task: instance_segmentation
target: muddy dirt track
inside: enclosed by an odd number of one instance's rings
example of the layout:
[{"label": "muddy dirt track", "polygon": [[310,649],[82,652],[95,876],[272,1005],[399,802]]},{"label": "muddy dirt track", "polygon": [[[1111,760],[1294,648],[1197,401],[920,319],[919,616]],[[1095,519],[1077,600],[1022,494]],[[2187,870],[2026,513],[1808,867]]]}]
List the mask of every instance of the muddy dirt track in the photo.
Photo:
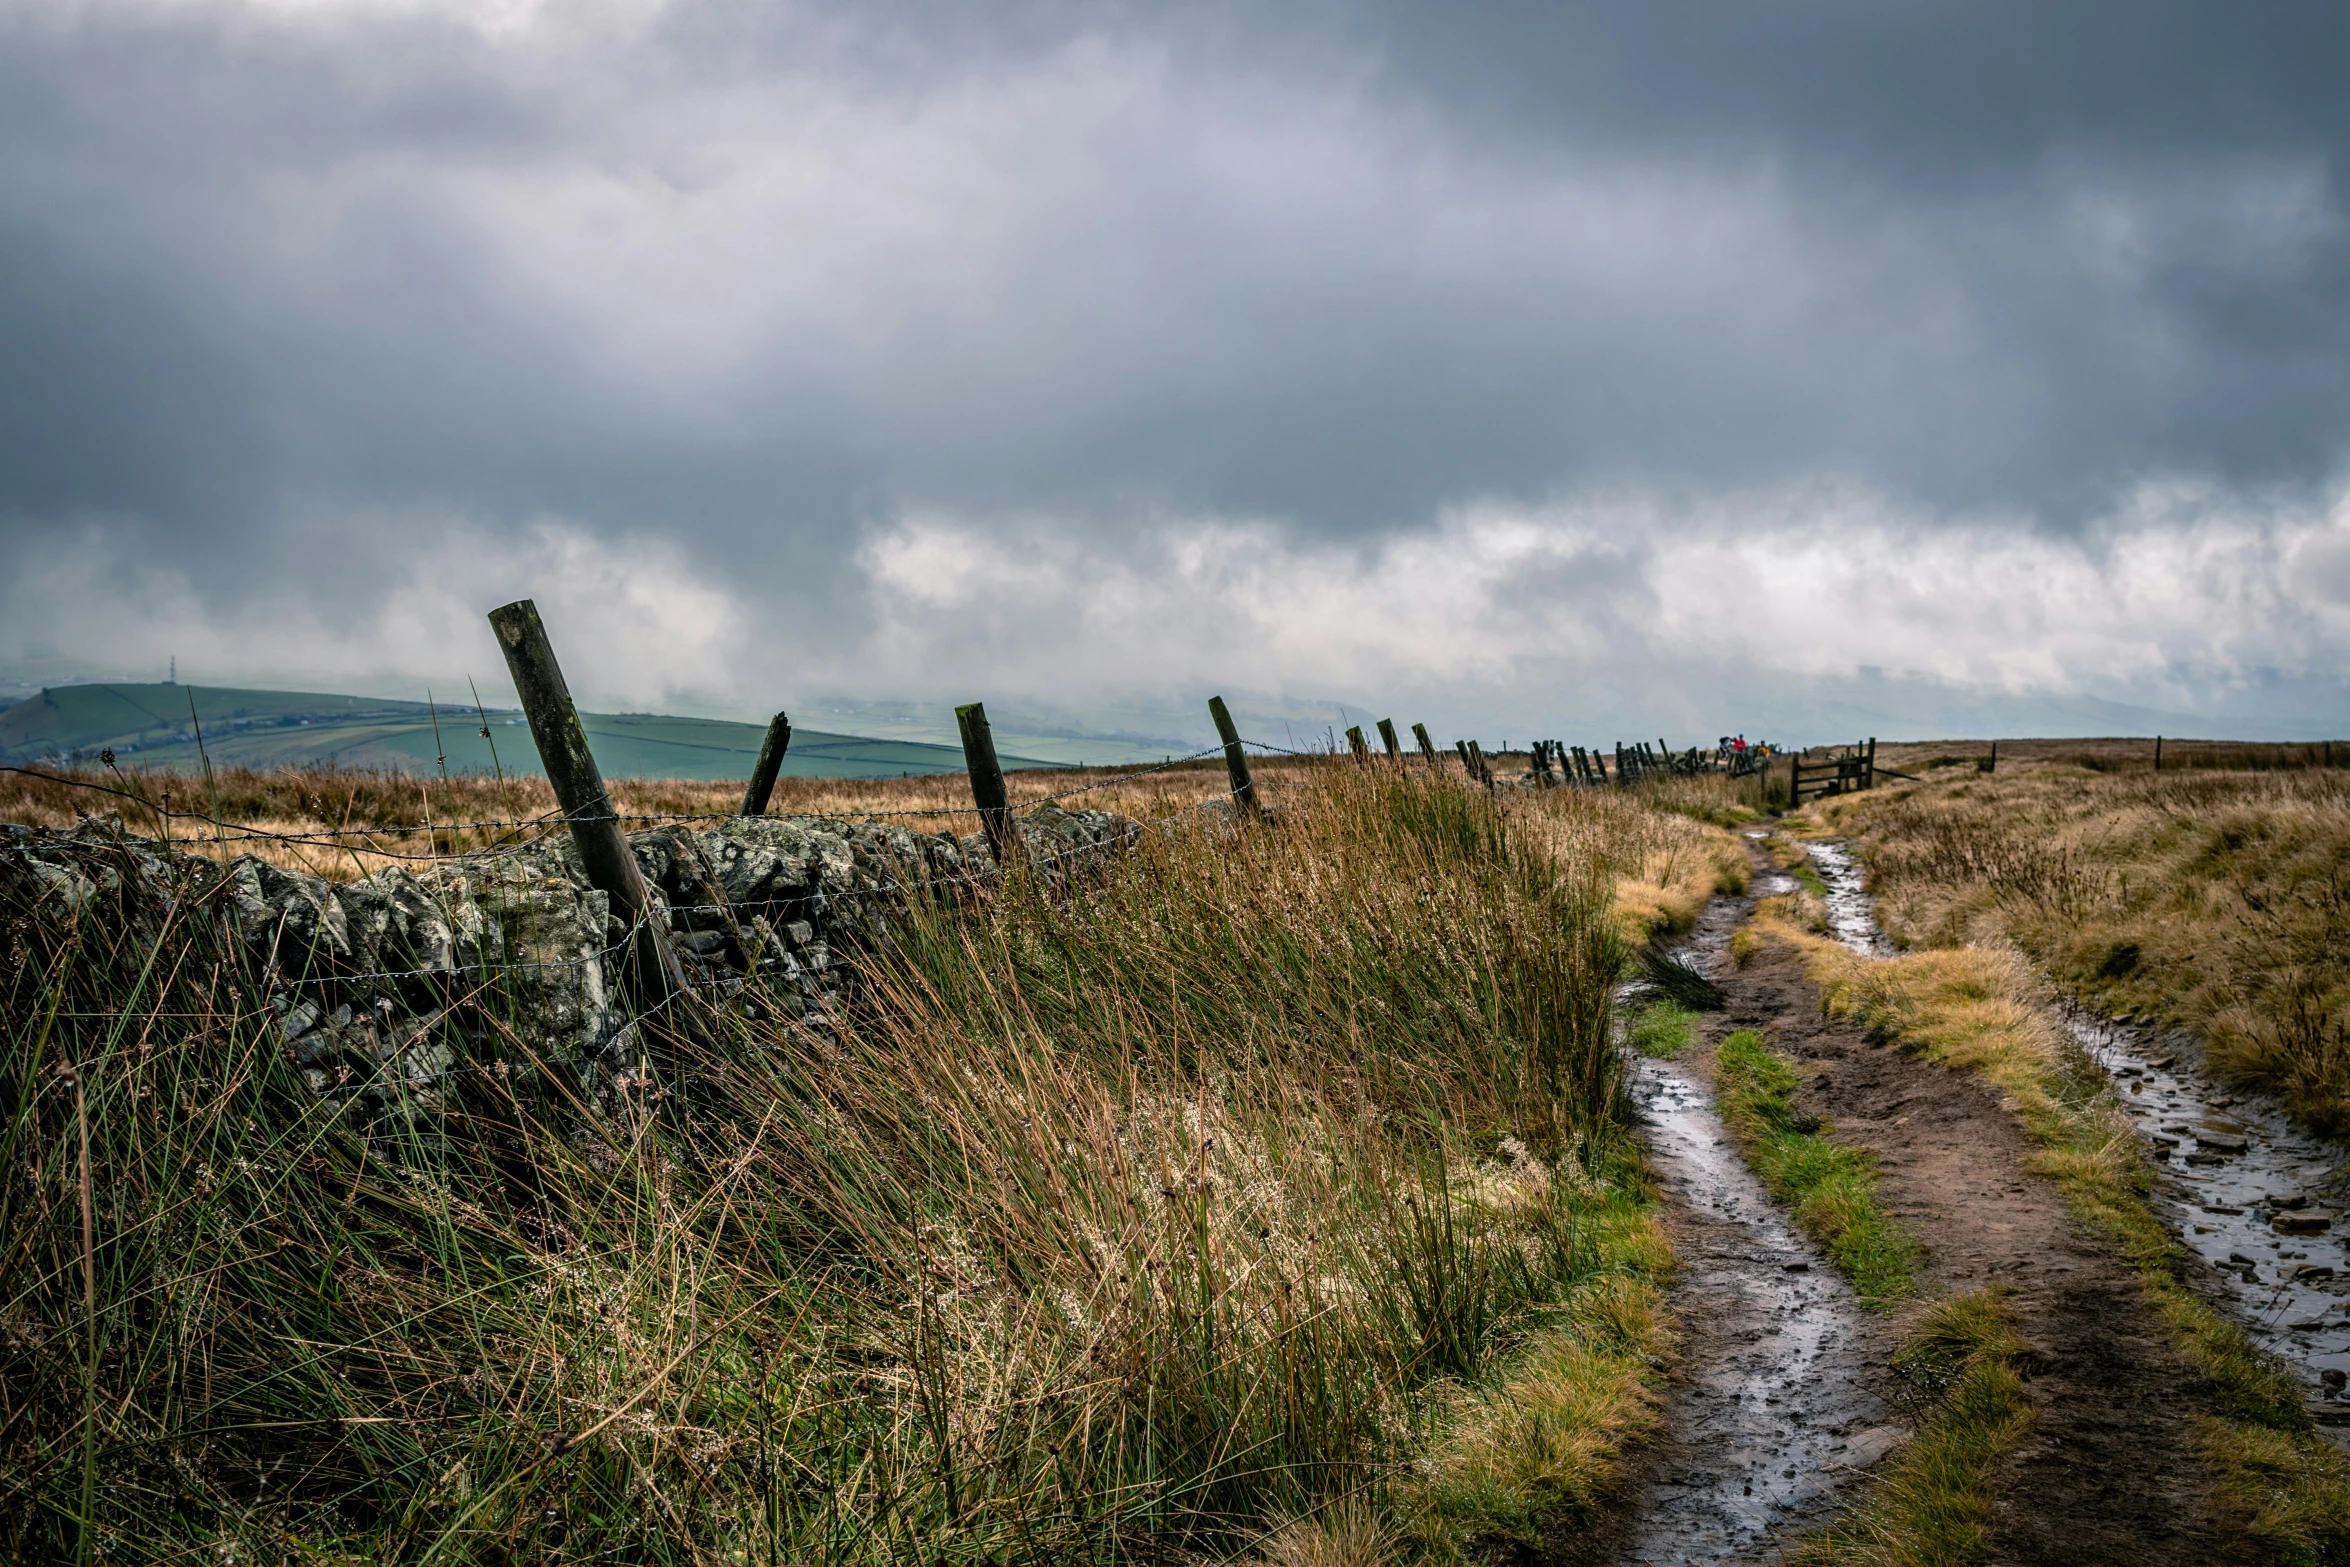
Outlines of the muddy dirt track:
[{"label": "muddy dirt track", "polygon": [[[1969,1077],[1910,1059],[1821,1014],[1820,996],[1791,951],[1769,944],[1744,970],[1708,961],[1728,1000],[1673,1073],[1708,1083],[1714,1046],[1730,1031],[1752,1027],[1799,1066],[1798,1107],[1830,1121],[1834,1136],[1880,1155],[1882,1201],[1924,1244],[1921,1278],[1929,1295],[2000,1285],[2012,1288],[2020,1333],[2036,1352],[2030,1387],[2039,1421],[2000,1474],[1989,1563],[2186,1564],[2229,1560],[2226,1521],[2212,1517],[2211,1482],[2193,1453],[2192,1413],[2208,1403],[2196,1376],[2165,1345],[2132,1277],[2079,1234],[2052,1182],[2024,1172],[2025,1138],[1991,1094]],[[1675,1295],[1687,1337],[1664,1440],[1638,1473],[1616,1559],[1631,1564],[1769,1560],[1858,1492],[1853,1480],[1901,1435],[1898,1394],[1885,1363],[1899,1323],[1847,1312],[1852,1336],[1809,1364],[1784,1418],[1770,1420],[1784,1494],[1761,1516],[1744,1493],[1742,1429],[1726,1429],[1718,1411],[1759,1346],[1783,1350],[1785,1303],[1755,1299],[1741,1276],[1794,1259],[1767,1260],[1769,1227],[1730,1215],[1677,1171],[1652,1092],[1646,1112],[1685,1267]],[[1746,899],[1718,902],[1695,944],[1710,958],[1752,904]],[[1758,890],[1786,889],[1755,847]]]}]

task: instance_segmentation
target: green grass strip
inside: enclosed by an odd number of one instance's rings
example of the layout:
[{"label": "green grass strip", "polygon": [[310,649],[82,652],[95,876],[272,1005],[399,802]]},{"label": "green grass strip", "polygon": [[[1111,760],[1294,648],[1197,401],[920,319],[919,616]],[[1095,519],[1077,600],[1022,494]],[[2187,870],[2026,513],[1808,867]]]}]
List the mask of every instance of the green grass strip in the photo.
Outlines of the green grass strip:
[{"label": "green grass strip", "polygon": [[1670,1059],[1679,1055],[1691,1042],[1698,1014],[1669,1000],[1657,999],[1649,1001],[1630,1017],[1627,1027],[1628,1040],[1633,1048],[1644,1055],[1660,1059]]},{"label": "green grass strip", "polygon": [[1892,1359],[1895,1371],[1931,1403],[1927,1424],[1873,1480],[1868,1495],[1848,1515],[1789,1555],[1790,1567],[1956,1567],[1977,1557],[1987,1542],[1996,1468],[2032,1425],[2035,1412],[2023,1385],[2029,1349],[2015,1332],[2004,1286],[1940,1300],[1928,1309]]},{"label": "green grass strip", "polygon": [[1792,1099],[1797,1080],[1793,1065],[1767,1048],[1758,1032],[1740,1029],[1723,1040],[1716,1057],[1718,1105],[1750,1166],[1853,1282],[1866,1304],[1879,1311],[1916,1292],[1916,1244],[1877,1204],[1875,1158],[1869,1151],[1836,1144],[1822,1135],[1822,1123],[1795,1110]]}]

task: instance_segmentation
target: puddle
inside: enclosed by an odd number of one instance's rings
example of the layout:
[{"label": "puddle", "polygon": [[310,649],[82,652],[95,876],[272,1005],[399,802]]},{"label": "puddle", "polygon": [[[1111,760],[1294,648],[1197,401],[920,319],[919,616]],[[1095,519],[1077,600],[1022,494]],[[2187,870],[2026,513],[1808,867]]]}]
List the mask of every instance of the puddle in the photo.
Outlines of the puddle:
[{"label": "puddle", "polygon": [[2161,1176],[2156,1206],[2174,1234],[2218,1269],[2221,1302],[2260,1344],[2304,1378],[2314,1413],[2327,1425],[2350,1425],[2350,1404],[2324,1398],[2323,1373],[2350,1373],[2350,1264],[2345,1260],[2343,1231],[2350,1226],[2336,1203],[2325,1200],[2343,1156],[2340,1147],[2301,1132],[2279,1113],[2203,1077],[2188,1054],[2131,1027],[2082,1012],[2067,1019],[2072,1035],[2112,1078]]},{"label": "puddle", "polygon": [[[1741,1159],[1701,1080],[1670,1062],[1637,1057],[1633,1083],[1653,1173],[1683,1210],[1677,1240],[1681,1264],[1673,1301],[1689,1332],[1688,1370],[1671,1391],[1667,1422],[1670,1437],[1622,1560],[1652,1567],[1679,1567],[1760,1554],[1773,1537],[1826,1521],[1850,1476],[1876,1462],[1905,1435],[1881,1400],[1867,1392],[1866,1319],[1848,1285],[1782,1214]],[[1710,970],[1752,900],[1723,898],[1711,904],[1683,954]]]},{"label": "puddle", "polygon": [[1827,890],[1827,921],[1832,933],[1848,947],[1869,956],[1889,956],[1893,949],[1877,923],[1874,900],[1867,894],[1860,870],[1848,847],[1838,840],[1808,841],[1804,846]]},{"label": "puddle", "polygon": [[[2074,1038],[2111,1078],[2162,1179],[2154,1205],[2173,1234],[2218,1269],[2217,1303],[2304,1381],[2312,1412],[2326,1425],[2350,1427],[2350,1403],[2326,1396],[2325,1372],[2350,1375],[2350,1262],[2344,1250],[2350,1218],[2328,1199],[2345,1151],[2297,1129],[2280,1113],[2202,1075],[2192,1053],[2125,1024],[2077,1011],[2065,1020]],[[1830,840],[1806,845],[1829,894],[1830,925],[1847,946],[1876,957],[1890,953],[1848,847]]]}]

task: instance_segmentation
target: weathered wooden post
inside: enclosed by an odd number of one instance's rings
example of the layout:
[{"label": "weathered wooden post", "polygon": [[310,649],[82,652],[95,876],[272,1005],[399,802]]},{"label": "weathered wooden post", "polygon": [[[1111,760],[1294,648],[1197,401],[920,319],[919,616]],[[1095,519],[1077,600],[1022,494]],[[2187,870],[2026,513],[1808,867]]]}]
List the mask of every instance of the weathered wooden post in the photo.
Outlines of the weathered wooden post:
[{"label": "weathered wooden post", "polygon": [[1415,722],[1412,727],[1418,745],[1432,774],[1439,770],[1439,755],[1424,724]]},{"label": "weathered wooden post", "polygon": [[1477,777],[1477,771],[1471,757],[1470,742],[1464,739],[1456,741],[1456,749],[1465,773],[1473,782]]},{"label": "weathered wooden post", "polygon": [[1366,739],[1359,725],[1353,725],[1345,731],[1350,750],[1355,760],[1360,764],[1368,763],[1369,757]]},{"label": "weathered wooden post", "polygon": [[1223,746],[1232,796],[1241,809],[1254,816],[1260,809],[1247,756],[1233,720],[1222,697],[1218,695],[1210,697],[1209,708]]},{"label": "weathered wooden post", "polygon": [[637,862],[623,832],[534,602],[525,598],[492,611],[488,617],[508,665],[548,779],[567,822],[590,886],[606,894],[611,912],[631,929],[629,975],[640,1013],[660,1015],[655,1028],[665,1032],[690,1032],[690,1020],[661,1013],[686,987],[682,971],[667,941],[667,932],[648,917],[650,897]]},{"label": "weathered wooden post", "polygon": [[1397,731],[1391,719],[1382,718],[1376,722],[1388,760],[1401,768],[1403,757]]},{"label": "weathered wooden post", "polygon": [[1863,785],[1863,789],[1874,789],[1874,766],[1877,743],[1876,737],[1872,736],[1867,740]]},{"label": "weathered wooden post", "polygon": [[1494,777],[1486,762],[1479,743],[1472,739],[1467,742],[1472,766],[1472,777],[1483,782],[1488,789],[1494,788]]},{"label": "weathered wooden post", "polygon": [[2162,765],[2163,737],[2158,735],[2155,740],[2153,759],[2153,771],[2160,772]]},{"label": "weathered wooden post", "polygon": [[997,758],[983,704],[975,702],[955,708],[973,798],[1000,870],[1008,872],[1023,850],[1010,808],[1003,771]]},{"label": "weathered wooden post", "polygon": [[760,816],[766,811],[791,739],[791,728],[786,713],[778,712],[773,717],[766,733],[759,756],[746,789],[740,816]]}]

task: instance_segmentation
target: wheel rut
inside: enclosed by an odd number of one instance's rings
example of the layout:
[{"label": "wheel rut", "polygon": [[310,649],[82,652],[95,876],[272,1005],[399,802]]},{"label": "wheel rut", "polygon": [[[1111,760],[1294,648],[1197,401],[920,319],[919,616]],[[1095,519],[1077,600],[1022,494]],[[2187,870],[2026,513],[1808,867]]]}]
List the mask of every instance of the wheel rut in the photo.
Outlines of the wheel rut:
[{"label": "wheel rut", "polygon": [[[1768,943],[1743,970],[1719,959],[1731,931],[1751,913],[1751,899],[1720,899],[1693,944],[1727,999],[1683,1060],[1643,1066],[1644,1106],[1668,1105],[1678,1080],[1702,1108],[1710,1104],[1711,1054],[1727,1032],[1753,1028],[1799,1067],[1798,1107],[1828,1121],[1832,1136],[1878,1154],[1881,1201],[1923,1244],[1921,1274],[1930,1295],[1999,1285],[2010,1289],[2020,1332],[2035,1352],[2030,1387],[2039,1423],[2001,1469],[1987,1562],[2021,1564],[2189,1564],[2230,1560],[2229,1527],[2215,1513],[2209,1476],[2195,1455],[2194,1414],[2210,1392],[2150,1322],[2136,1279],[2079,1231],[2054,1183],[2026,1171],[2027,1142],[2012,1117],[1978,1081],[1869,1042],[1856,1027],[1822,1015],[1821,996],[1793,951]],[[1896,1444],[1903,1400],[1885,1363],[1898,1327],[1848,1304],[1839,1340],[1802,1364],[1800,1403],[1762,1406],[1776,1421],[1775,1476],[1792,1487],[1758,1515],[1742,1492],[1745,1425],[1721,1419],[1723,1382],[1736,1386],[1748,1362],[1777,1356],[1791,1366],[1785,1305],[1751,1296],[1771,1254],[1759,1237],[1793,1230],[1765,1198],[1761,1217],[1721,1198],[1728,1179],[1673,1151],[1672,1125],[1650,1108],[1651,1142],[1685,1266],[1675,1299],[1685,1327],[1684,1371],[1668,1401],[1671,1434],[1648,1463],[1635,1516],[1618,1559],[1630,1563],[1767,1561],[1851,1497],[1850,1480]],[[1814,858],[1833,877],[1832,930],[1859,951],[1885,952],[1859,879],[1830,852]],[[1750,839],[1759,893],[1792,890]]]}]

